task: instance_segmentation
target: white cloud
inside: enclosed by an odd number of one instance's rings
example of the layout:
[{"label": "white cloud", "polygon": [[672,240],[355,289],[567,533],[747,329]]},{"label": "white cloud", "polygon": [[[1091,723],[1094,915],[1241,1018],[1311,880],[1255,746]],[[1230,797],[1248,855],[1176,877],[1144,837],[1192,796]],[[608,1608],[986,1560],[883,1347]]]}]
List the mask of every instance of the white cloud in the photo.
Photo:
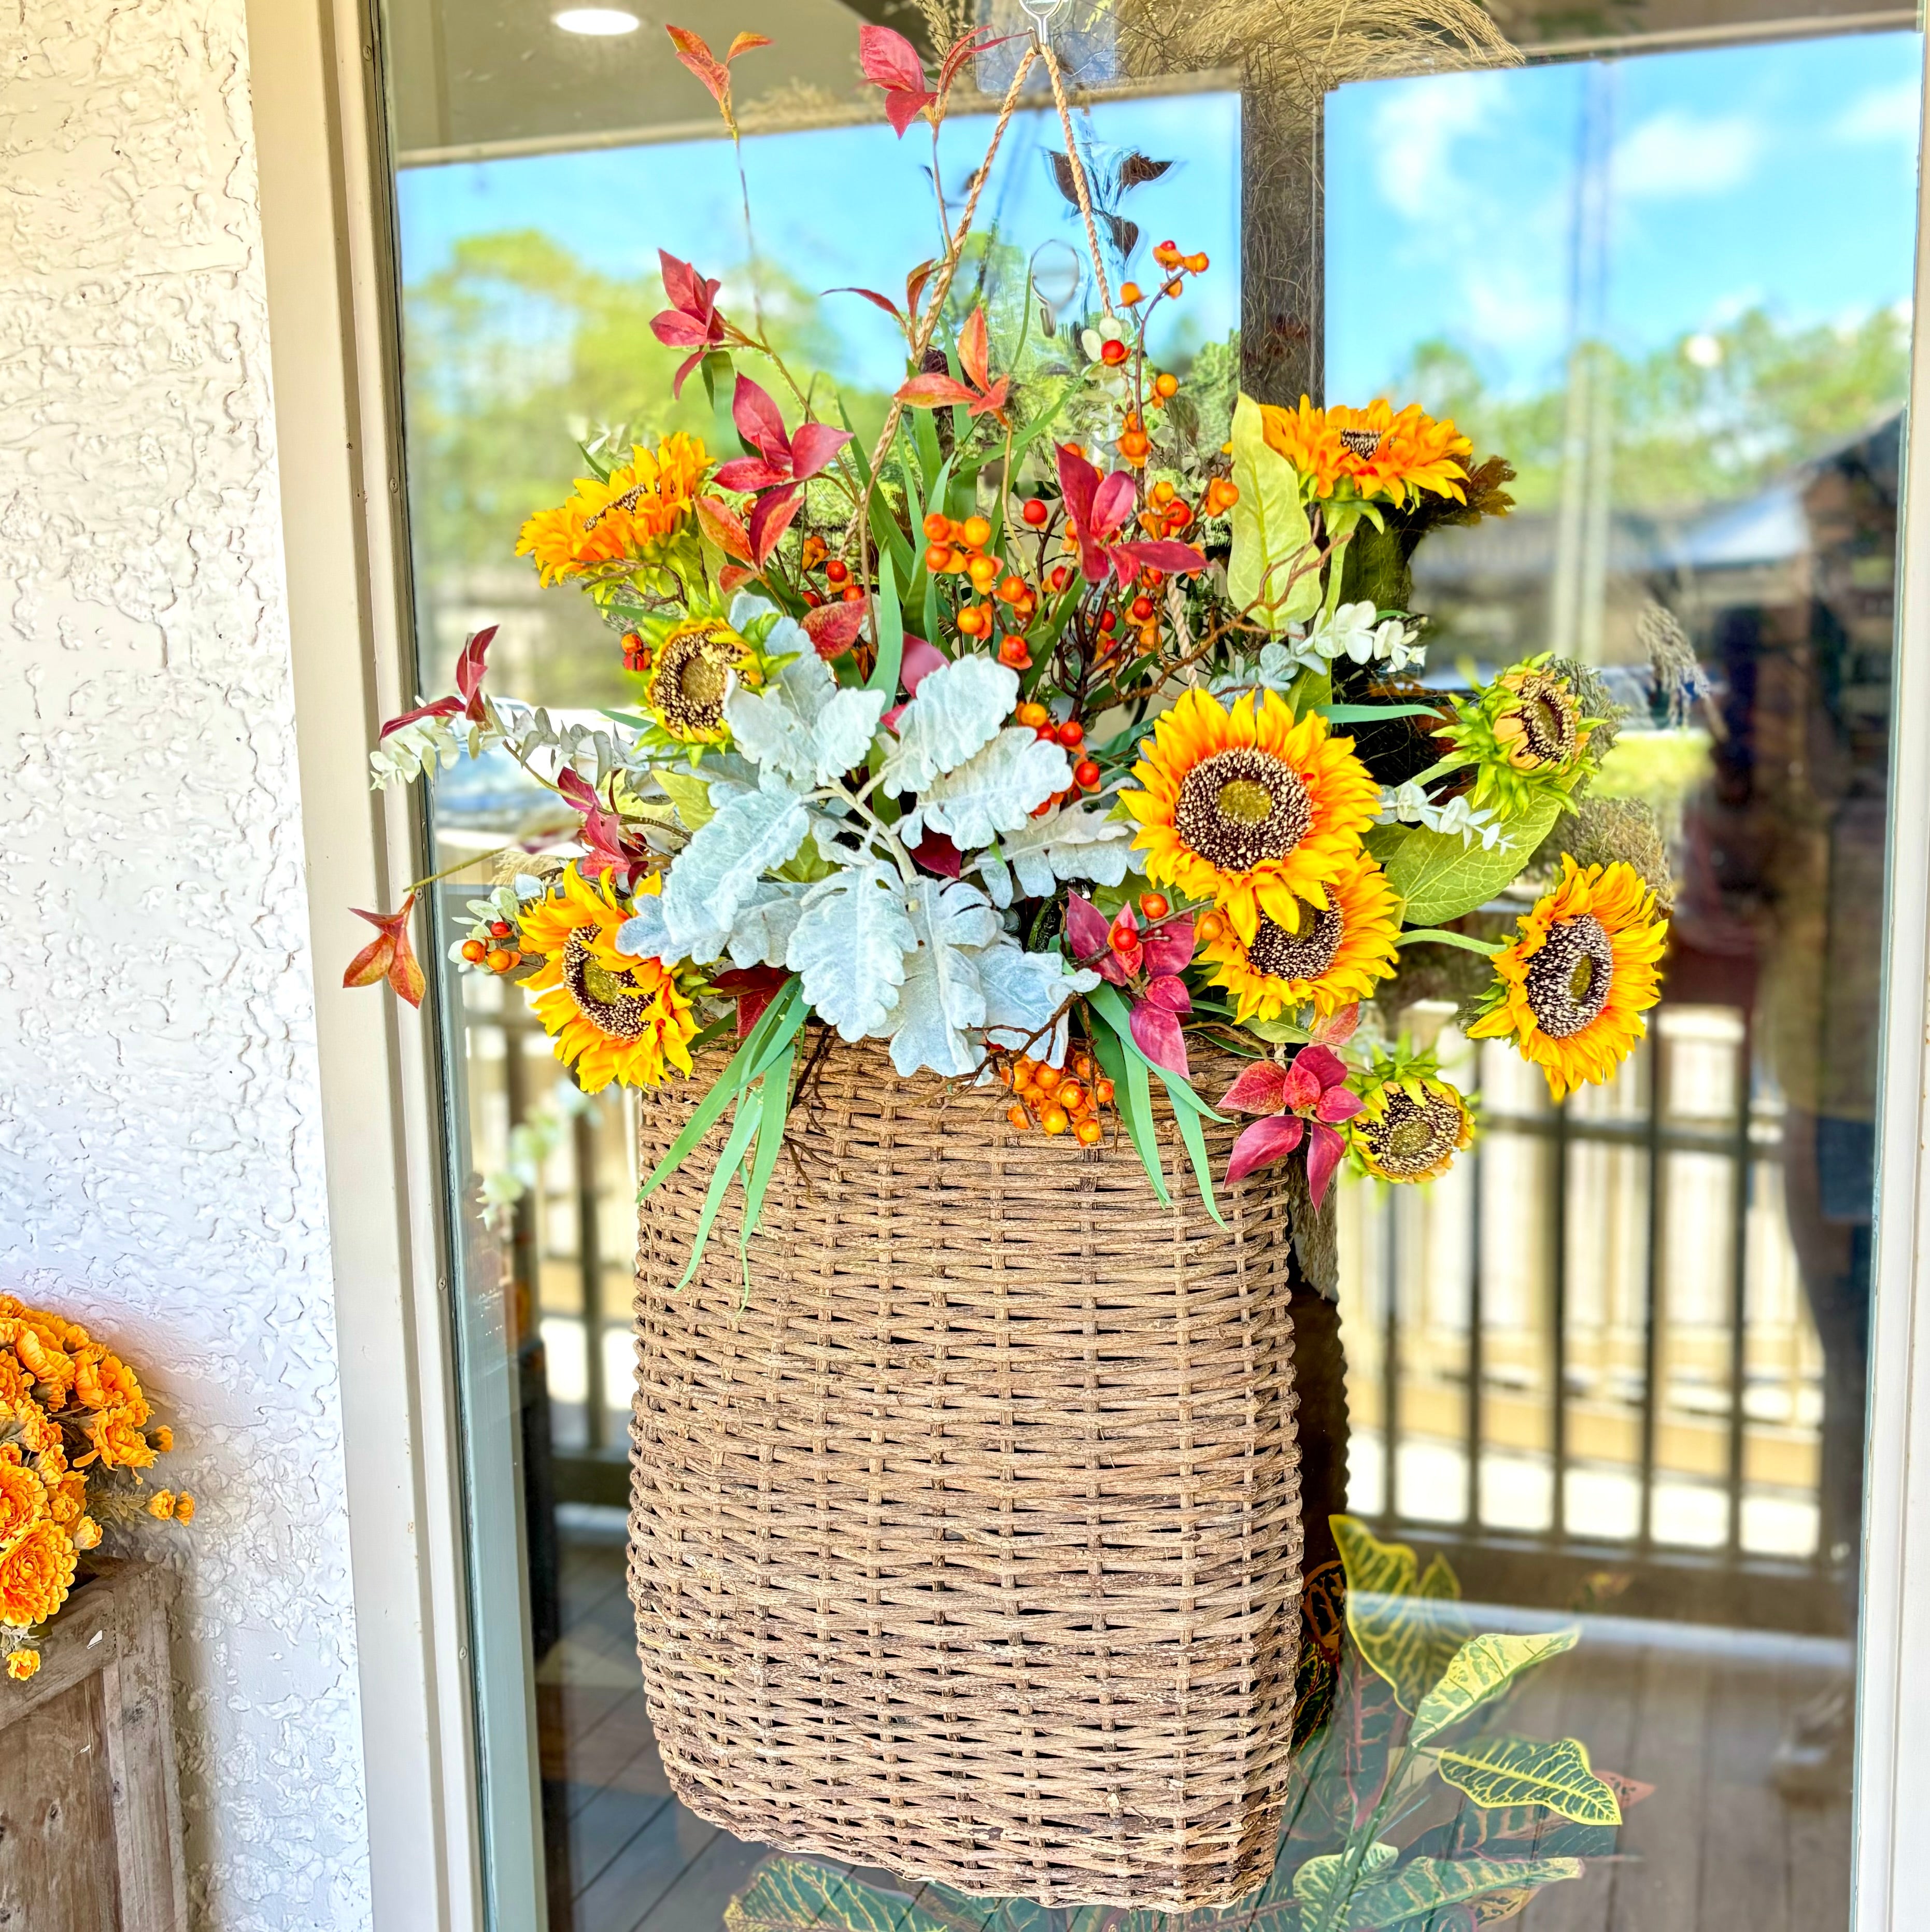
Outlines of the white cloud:
[{"label": "white cloud", "polygon": [[1387,205],[1410,218],[1433,215],[1440,209],[1444,177],[1451,176],[1451,152],[1459,138],[1482,128],[1505,102],[1505,82],[1500,74],[1475,74],[1451,76],[1431,76],[1389,88],[1375,112],[1374,128],[1377,184]]},{"label": "white cloud", "polygon": [[1909,79],[1869,88],[1848,106],[1834,122],[1833,130],[1839,140],[1876,143],[1899,140],[1914,148],[1919,137],[1922,89],[1919,80]]},{"label": "white cloud", "polygon": [[1613,158],[1611,176],[1616,194],[1627,199],[1667,200],[1711,195],[1734,189],[1750,178],[1766,146],[1766,129],[1752,117],[1740,115],[1698,117],[1670,108],[1639,124],[1618,144]]}]

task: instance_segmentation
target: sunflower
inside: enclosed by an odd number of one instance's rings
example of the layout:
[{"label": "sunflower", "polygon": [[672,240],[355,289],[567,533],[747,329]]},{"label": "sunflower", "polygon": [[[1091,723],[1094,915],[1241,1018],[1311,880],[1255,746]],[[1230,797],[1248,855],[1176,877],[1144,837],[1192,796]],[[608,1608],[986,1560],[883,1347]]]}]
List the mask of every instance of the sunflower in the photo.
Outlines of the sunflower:
[{"label": "sunflower", "polygon": [[1452,1084],[1425,1073],[1410,1073],[1404,1077],[1385,1077],[1370,1088],[1347,1129],[1353,1150],[1368,1172],[1384,1180],[1401,1183],[1431,1180],[1447,1172],[1455,1155],[1472,1144],[1474,1136],[1473,1117],[1461,1094]]},{"label": "sunflower", "polygon": [[739,682],[755,686],[762,682],[761,662],[754,646],[720,619],[699,617],[678,625],[670,631],[655,652],[646,672],[643,702],[652,716],[669,736],[684,743],[718,743],[730,735],[723,710],[733,675]]},{"label": "sunflower", "polygon": [[1140,826],[1134,844],[1147,854],[1145,869],[1155,884],[1176,887],[1191,899],[1214,899],[1248,947],[1257,940],[1263,914],[1290,934],[1299,932],[1305,913],[1328,909],[1326,886],[1353,862],[1379,808],[1379,787],[1353,752],[1352,740],[1330,738],[1326,721],[1314,712],[1300,720],[1274,691],[1249,692],[1228,711],[1207,692],[1194,688],[1159,718],[1133,772],[1141,789],[1124,790],[1122,800]]},{"label": "sunflower", "polygon": [[1351,856],[1327,884],[1327,906],[1305,908],[1298,928],[1289,930],[1262,911],[1253,941],[1244,943],[1230,928],[1203,945],[1203,956],[1219,968],[1212,982],[1234,994],[1238,1023],[1277,1018],[1284,1010],[1311,1001],[1322,1017],[1373,994],[1376,980],[1394,975],[1400,908],[1380,866],[1362,850]]},{"label": "sunflower", "polygon": [[679,430],[663,439],[655,452],[633,446],[631,462],[613,470],[607,479],[579,478],[571,496],[557,508],[537,512],[523,524],[516,554],[533,557],[544,586],[553,585],[598,564],[647,556],[654,548],[677,533],[689,517],[697,489],[710,466],[703,442]]},{"label": "sunflower", "polygon": [[1555,1100],[1584,1083],[1603,1084],[1647,1030],[1641,1015],[1661,997],[1658,962],[1665,943],[1668,922],[1656,915],[1655,894],[1631,866],[1622,862],[1582,868],[1564,854],[1560,880],[1519,922],[1519,937],[1494,959],[1497,976],[1485,999],[1486,1012],[1467,1030],[1471,1038],[1511,1038],[1524,1058],[1542,1068]]},{"label": "sunflower", "polygon": [[615,946],[616,934],[630,915],[609,890],[607,873],[592,882],[573,862],[562,876],[562,890],[525,906],[518,923],[521,947],[544,957],[541,968],[521,982],[536,995],[535,1008],[547,1031],[555,1038],[556,1057],[574,1067],[583,1090],[595,1094],[613,1082],[634,1086],[661,1084],[669,1065],[688,1075],[693,1067],[688,1046],[697,1029],[691,1004],[662,962],[622,954]]},{"label": "sunflower", "polygon": [[1547,652],[1515,666],[1469,698],[1453,700],[1458,721],[1440,734],[1478,768],[1470,802],[1476,807],[1492,803],[1512,814],[1551,790],[1568,791],[1581,774],[1592,736],[1605,720],[1587,716],[1572,680]]},{"label": "sunflower", "polygon": [[1472,445],[1450,420],[1437,422],[1414,404],[1395,412],[1385,399],[1375,400],[1363,410],[1338,405],[1323,410],[1304,396],[1297,411],[1262,404],[1263,435],[1269,446],[1288,458],[1301,476],[1303,494],[1326,500],[1338,490],[1363,499],[1385,498],[1400,506],[1423,490],[1463,502],[1467,471],[1458,459],[1472,453]]}]

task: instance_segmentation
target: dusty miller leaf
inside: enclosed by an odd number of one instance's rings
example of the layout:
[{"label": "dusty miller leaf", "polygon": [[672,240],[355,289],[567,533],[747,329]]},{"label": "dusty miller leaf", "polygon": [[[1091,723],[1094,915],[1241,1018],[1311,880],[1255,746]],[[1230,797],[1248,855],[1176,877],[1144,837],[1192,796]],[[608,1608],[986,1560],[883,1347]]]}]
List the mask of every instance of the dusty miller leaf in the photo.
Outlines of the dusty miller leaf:
[{"label": "dusty miller leaf", "polygon": [[1071,769],[1063,747],[1038,738],[1032,728],[1020,726],[1002,730],[964,763],[934,778],[921,789],[916,808],[905,820],[905,838],[916,839],[921,826],[947,834],[962,851],[985,844],[1000,833],[1024,826],[1034,809],[1071,783]]},{"label": "dusty miller leaf", "polygon": [[766,871],[790,860],[804,840],[811,819],[802,801],[789,789],[775,783],[724,802],[677,858],[662,896],[664,923],[679,957],[699,957],[701,946],[714,946],[703,957],[716,957],[718,934],[727,941],[740,910],[755,897]]},{"label": "dusty miller leaf", "polygon": [[787,664],[763,693],[739,686],[727,698],[724,712],[740,752],[802,786],[823,785],[865,760],[886,703],[885,693],[839,687],[828,665],[813,650]]},{"label": "dusty miller leaf", "polygon": [[889,867],[868,861],[844,866],[834,877],[808,889],[784,962],[801,976],[804,994],[821,1018],[848,1042],[884,1034],[900,999],[907,956],[916,942],[898,874]]},{"label": "dusty miller leaf", "polygon": [[741,969],[759,964],[778,966],[786,964],[790,943],[802,916],[808,886],[789,881],[766,884],[739,911],[729,937],[728,951],[733,965]]},{"label": "dusty miller leaf", "polygon": [[927,674],[898,721],[898,742],[884,760],[880,781],[885,790],[895,794],[925,792],[936,778],[964,763],[997,734],[1014,704],[1018,689],[1017,674],[987,658],[973,656],[954,662]]},{"label": "dusty miller leaf", "polygon": [[983,1051],[969,1036],[986,1019],[986,998],[975,954],[1000,934],[997,914],[978,889],[961,881],[945,881],[920,877],[910,890],[911,920],[919,944],[907,959],[891,1046],[894,1064],[902,1076],[925,1068],[950,1076],[974,1072],[983,1058]]},{"label": "dusty miller leaf", "polygon": [[1050,896],[1060,882],[1079,878],[1113,887],[1121,884],[1128,866],[1133,825],[1113,820],[1108,813],[1087,805],[1068,806],[1002,835],[996,848],[980,854],[975,864],[993,902],[1002,909],[1011,905],[1015,896],[1041,898]]},{"label": "dusty miller leaf", "polygon": [[[984,1028],[987,1042],[1016,1050],[1022,1048],[1057,1065],[1062,1057],[1063,1009],[1074,994],[1088,992],[1099,983],[1099,974],[1089,970],[1070,970],[1058,952],[1028,952],[1012,939],[1000,938],[976,955],[975,964],[984,1000]],[[1049,1027],[1059,1053],[1043,1051],[1041,1042]]]}]

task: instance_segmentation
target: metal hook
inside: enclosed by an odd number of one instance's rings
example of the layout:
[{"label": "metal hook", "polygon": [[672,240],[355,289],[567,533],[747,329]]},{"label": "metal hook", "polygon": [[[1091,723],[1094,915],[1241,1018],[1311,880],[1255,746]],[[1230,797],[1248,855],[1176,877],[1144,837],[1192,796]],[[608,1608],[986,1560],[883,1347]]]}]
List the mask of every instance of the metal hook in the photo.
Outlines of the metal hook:
[{"label": "metal hook", "polygon": [[1050,22],[1064,3],[1064,0],[1020,0],[1020,8],[1034,22],[1035,37],[1042,46],[1050,41]]}]

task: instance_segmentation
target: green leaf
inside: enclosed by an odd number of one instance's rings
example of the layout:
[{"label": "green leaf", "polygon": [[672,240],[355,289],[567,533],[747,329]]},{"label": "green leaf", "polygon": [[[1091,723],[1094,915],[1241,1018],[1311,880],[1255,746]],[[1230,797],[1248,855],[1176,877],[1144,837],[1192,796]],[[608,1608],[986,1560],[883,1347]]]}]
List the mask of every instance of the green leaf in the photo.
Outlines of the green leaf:
[{"label": "green leaf", "polygon": [[1191,1162],[1203,1204],[1212,1219],[1223,1228],[1227,1225],[1218,1207],[1211,1173],[1210,1160],[1197,1112],[1182,1102],[1179,1090],[1184,1088],[1188,1096],[1194,1098],[1189,1084],[1175,1076],[1156,1069],[1173,1103],[1176,1121]]},{"label": "green leaf", "polygon": [[797,1037],[794,1033],[784,1044],[778,1058],[762,1077],[763,1107],[754,1154],[745,1183],[745,1198],[739,1244],[747,1301],[750,1289],[748,1244],[759,1225],[766,1194],[781,1148],[792,1099],[791,1083],[797,1050]]},{"label": "green leaf", "polygon": [[[676,1172],[736,1096],[748,1086],[805,1021],[809,1010],[802,1006],[800,984],[793,978],[781,988],[724,1071],[638,1191],[640,1203]],[[787,1027],[775,1048],[773,1038]]]},{"label": "green leaf", "polygon": [[946,1919],[920,1910],[907,1894],[889,1892],[850,1874],[806,1860],[776,1856],[757,1867],[748,1886],[727,1905],[723,1916],[724,1932],[955,1932]]},{"label": "green leaf", "polygon": [[1455,1859],[1423,1858],[1415,1858],[1396,1872],[1356,1893],[1343,1922],[1348,1932],[1377,1932],[1446,1906],[1461,1903],[1498,1890],[1533,1887],[1578,1878],[1583,1871],[1582,1861],[1571,1857],[1515,1862],[1479,1857]]},{"label": "green leaf", "polygon": [[690,1281],[700,1264],[712,1226],[761,1119],[765,1095],[761,1088],[754,1087],[739,1097],[732,1128],[709,1184],[687,1264],[673,1292],[680,1292]]},{"label": "green leaf", "polygon": [[1376,722],[1408,716],[1439,716],[1437,707],[1424,705],[1387,705],[1335,703],[1320,704],[1316,707],[1332,724]]},{"label": "green leaf", "polygon": [[1092,989],[1087,997],[1105,1015],[1130,1057],[1140,1061],[1151,1073],[1158,1074],[1167,1084],[1176,1110],[1186,1110],[1224,1124],[1226,1119],[1200,1097],[1188,1081],[1160,1066],[1146,1056],[1131,1034],[1129,1012],[1120,993],[1110,984],[1103,983]]},{"label": "green leaf", "polygon": [[865,688],[871,692],[884,693],[888,706],[895,699],[901,669],[904,633],[897,576],[890,556],[882,554],[878,558],[877,616],[879,646],[877,662]]},{"label": "green leaf", "polygon": [[1452,931],[1431,928],[1415,928],[1401,932],[1396,943],[1401,946],[1416,943],[1438,943],[1491,957],[1504,950],[1501,945]]},{"label": "green leaf", "polygon": [[1330,668],[1307,668],[1299,674],[1285,694],[1285,701],[1297,717],[1304,716],[1311,710],[1327,713],[1332,708],[1332,682]]},{"label": "green leaf", "polygon": [[1558,796],[1536,802],[1519,817],[1505,823],[1503,836],[1492,851],[1476,840],[1464,843],[1459,832],[1437,833],[1419,826],[1410,830],[1386,863],[1388,884],[1406,902],[1405,919],[1419,926],[1438,926],[1478,908],[1517,878],[1561,814],[1562,802]]},{"label": "green leaf", "polygon": [[1312,536],[1300,491],[1300,478],[1290,460],[1265,442],[1260,405],[1243,394],[1237,400],[1233,416],[1233,480],[1241,494],[1230,514],[1232,546],[1227,576],[1228,596],[1237,610],[1248,610],[1271,632],[1283,632],[1290,622],[1308,620],[1321,607],[1320,572],[1309,569],[1288,586],[1293,569],[1308,562],[1312,552]]},{"label": "green leaf", "polygon": [[915,498],[929,498],[934,484],[946,466],[937,431],[935,410],[917,410],[909,412],[911,422],[913,439],[925,488],[913,493]]},{"label": "green leaf", "polygon": [[1473,1637],[1457,1650],[1438,1682],[1426,1694],[1416,1710],[1409,1742],[1421,1744],[1462,1720],[1500,1692],[1520,1672],[1572,1648],[1580,1638],[1578,1628],[1560,1631],[1521,1634],[1488,1633]]},{"label": "green leaf", "polygon": [[1389,1842],[1377,1840],[1365,1845],[1353,1874],[1347,1873],[1348,1856],[1344,1853],[1322,1854],[1308,1859],[1293,1876],[1293,1894],[1310,1923],[1319,1924],[1331,1911],[1343,1884],[1351,1888],[1376,1879],[1398,1860],[1399,1848]]},{"label": "green leaf", "polygon": [[1414,1552],[1405,1545],[1380,1544],[1358,1520],[1347,1515],[1331,1519],[1347,1581],[1347,1618],[1349,1630],[1366,1664],[1389,1684],[1403,1709],[1413,1713],[1472,1634],[1458,1604],[1419,1592]]},{"label": "green leaf", "polygon": [[1535,1804],[1577,1823],[1612,1827],[1622,1823],[1621,1806],[1613,1789],[1593,1772],[1586,1745],[1571,1738],[1551,1742],[1508,1736],[1480,1738],[1459,1748],[1440,1751],[1436,1764],[1442,1778],[1483,1809]]},{"label": "green leaf", "polygon": [[1410,828],[1398,824],[1371,825],[1363,835],[1363,842],[1371,854],[1384,866],[1407,837]]},{"label": "green leaf", "polygon": [[1416,1592],[1422,1597],[1440,1600],[1458,1600],[1461,1593],[1458,1576],[1444,1556],[1437,1552],[1419,1579]]},{"label": "green leaf", "polygon": [[1155,1195],[1162,1205],[1170,1206],[1171,1200],[1161,1167],[1151,1112],[1149,1082],[1143,1063],[1128,1052],[1108,1019],[1107,1030],[1094,1034],[1092,1043],[1095,1054],[1115,1088],[1115,1104],[1141,1160]]}]

